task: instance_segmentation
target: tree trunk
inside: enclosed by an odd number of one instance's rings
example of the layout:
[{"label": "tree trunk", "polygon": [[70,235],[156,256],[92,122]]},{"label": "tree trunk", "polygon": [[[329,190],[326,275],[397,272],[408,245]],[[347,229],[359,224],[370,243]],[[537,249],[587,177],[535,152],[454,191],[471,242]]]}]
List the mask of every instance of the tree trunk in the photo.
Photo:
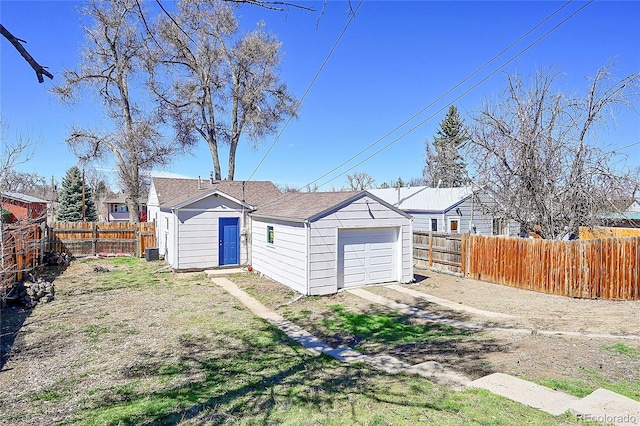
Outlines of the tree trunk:
[{"label": "tree trunk", "polygon": [[217,142],[214,135],[212,129],[209,132],[209,139],[207,140],[213,161],[214,170],[214,174],[215,180],[221,180],[221,173],[219,157],[218,152]]}]

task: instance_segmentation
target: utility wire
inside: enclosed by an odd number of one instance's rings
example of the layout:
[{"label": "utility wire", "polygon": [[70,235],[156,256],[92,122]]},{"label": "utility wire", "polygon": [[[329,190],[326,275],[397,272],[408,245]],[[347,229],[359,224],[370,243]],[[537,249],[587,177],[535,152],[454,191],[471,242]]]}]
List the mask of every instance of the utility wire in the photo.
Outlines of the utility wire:
[{"label": "utility wire", "polygon": [[[455,102],[466,95],[495,74],[505,66],[512,62],[532,47],[568,21],[595,0],[591,0],[585,4],[522,50],[510,59],[501,65],[480,81],[454,99],[451,103]],[[423,125],[445,109],[445,106],[392,141],[350,168],[316,187],[322,187],[374,157]],[[328,175],[332,173],[350,161],[350,159],[333,169],[329,172],[299,188],[299,192],[306,188],[310,190],[312,185]],[[384,138],[382,138],[363,150],[352,158],[354,158],[365,152]],[[261,207],[280,201],[284,196],[265,203]],[[545,22],[568,4],[572,0],[564,5],[543,21]],[[393,131],[388,133],[389,135],[421,113],[418,113],[404,123]],[[538,23],[534,29],[540,26]],[[520,40],[527,35],[517,39]],[[532,33],[530,31],[525,34]],[[464,81],[468,80],[467,77]]]},{"label": "utility wire", "polygon": [[291,114],[283,127],[277,135],[271,145],[247,180],[250,181],[273,149],[288,126],[295,116],[303,101],[308,94],[325,67],[352,22],[355,18],[356,14],[364,0],[360,0],[355,10],[351,14],[350,18],[323,62],[302,96],[296,104],[293,115]]},{"label": "utility wire", "polygon": [[[451,104],[461,99],[498,72],[504,67],[516,59],[543,39],[563,25],[595,0],[590,0],[559,23],[549,30],[514,56],[464,92],[452,100]],[[375,152],[353,166],[332,178],[317,186],[322,187],[357,167],[372,158],[376,156],[408,135],[413,132],[448,107],[444,106],[428,117],[395,139]],[[342,166],[338,166],[319,178],[307,184],[303,188],[309,187]],[[360,152],[357,156],[369,149],[371,147],[367,147],[366,149]]]},{"label": "utility wire", "polygon": [[337,166],[303,187],[306,188],[315,183],[339,169],[366,152],[412,121],[445,97],[461,86],[509,50],[531,34],[572,2],[574,0],[569,0],[547,17],[493,57],[478,68],[461,81],[406,120],[365,148],[352,156]]}]

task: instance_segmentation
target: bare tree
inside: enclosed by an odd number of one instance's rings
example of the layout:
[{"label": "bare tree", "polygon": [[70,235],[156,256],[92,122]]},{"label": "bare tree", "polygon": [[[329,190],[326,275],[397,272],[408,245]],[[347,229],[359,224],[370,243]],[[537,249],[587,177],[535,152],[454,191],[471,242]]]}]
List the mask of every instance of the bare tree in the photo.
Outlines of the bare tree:
[{"label": "bare tree", "polygon": [[139,29],[140,9],[135,0],[113,0],[105,1],[91,0],[82,12],[94,21],[92,26],[85,28],[86,42],[80,66],[77,70],[64,72],[64,85],[55,87],[54,91],[62,101],[74,102],[79,95],[92,94],[101,100],[106,114],[113,123],[113,130],[98,130],[75,127],[66,142],[82,162],[107,157],[115,159],[118,177],[125,192],[130,222],[139,223],[139,201],[144,183],[142,171],[170,162],[171,158],[182,146],[183,141],[169,142],[158,132],[161,117],[145,106],[145,88],[141,74],[146,32]]},{"label": "bare tree", "polygon": [[487,188],[497,202],[488,208],[497,216],[517,221],[523,229],[536,232],[545,239],[560,239],[571,233],[577,233],[578,226],[596,226],[603,214],[613,211],[615,205],[611,201],[625,196],[632,175],[618,168],[616,154],[602,146],[598,138],[598,129],[610,124],[616,111],[629,105],[632,97],[636,95],[631,89],[639,83],[640,74],[634,74],[614,81],[607,66],[597,72],[583,97],[573,97],[554,90],[560,73],[555,69],[540,71],[530,81],[524,81],[516,75],[507,75],[507,86],[501,100],[496,103],[487,102],[475,115],[470,152],[476,172],[476,183]]},{"label": "bare tree", "polygon": [[153,87],[166,113],[172,120],[178,136],[185,141],[192,141],[194,132],[200,135],[208,144],[212,158],[215,179],[221,179],[221,167],[219,159],[220,144],[228,144],[229,154],[227,179],[233,180],[235,175],[236,151],[242,134],[255,143],[277,129],[277,125],[285,118],[295,113],[296,102],[277,75],[280,58],[280,44],[274,36],[266,33],[261,23],[255,31],[240,35],[233,5],[220,1],[184,0],[177,3],[177,11],[172,19],[162,15],[154,31],[158,44],[153,43],[153,55],[148,63],[149,69],[153,76]]},{"label": "bare tree", "polygon": [[370,189],[375,187],[375,179],[370,175],[364,172],[355,172],[352,174],[347,175],[348,186],[349,190],[356,191],[360,191]]}]

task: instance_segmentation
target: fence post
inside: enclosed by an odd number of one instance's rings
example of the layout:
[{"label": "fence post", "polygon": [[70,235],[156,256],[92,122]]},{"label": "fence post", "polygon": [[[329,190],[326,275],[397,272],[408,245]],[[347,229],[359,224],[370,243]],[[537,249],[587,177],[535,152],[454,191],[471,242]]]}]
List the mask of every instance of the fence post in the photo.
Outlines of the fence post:
[{"label": "fence post", "polygon": [[142,240],[141,233],[140,229],[141,225],[139,222],[136,226],[135,234],[136,238],[136,257],[142,257],[141,254],[142,250],[141,249]]},{"label": "fence post", "polygon": [[433,232],[430,232],[429,235],[429,268],[431,268],[433,264],[433,242],[432,240]]},{"label": "fence post", "polygon": [[92,222],[92,249],[93,255],[96,255],[97,251],[96,249],[97,247],[97,222]]}]

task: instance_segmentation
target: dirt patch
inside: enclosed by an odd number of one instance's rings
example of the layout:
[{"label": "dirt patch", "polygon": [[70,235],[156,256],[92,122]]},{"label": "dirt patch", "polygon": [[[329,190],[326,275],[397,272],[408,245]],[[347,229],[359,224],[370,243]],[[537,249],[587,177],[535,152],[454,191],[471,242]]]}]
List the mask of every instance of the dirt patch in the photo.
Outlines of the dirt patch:
[{"label": "dirt patch", "polygon": [[[393,314],[392,310],[365,300],[346,292],[324,297],[297,297],[295,292],[266,278],[261,278],[256,275],[240,275],[233,278],[235,282],[271,308],[305,328],[330,345],[336,347],[347,345],[368,353],[388,353],[410,363],[418,363],[432,360],[440,362],[473,378],[496,372],[502,372],[533,380],[576,394],[586,393],[602,386],[640,400],[640,340],[579,337],[541,334],[539,330],[568,331],[619,335],[623,336],[640,335],[640,302],[627,302],[575,299],[549,295],[437,273],[422,271],[421,280],[408,288],[478,309],[514,315],[514,318],[492,318],[448,308],[381,286],[370,286],[367,290],[398,302],[407,304],[445,317],[489,327],[528,329],[532,332],[475,332],[464,335],[450,335],[413,343],[369,340],[357,332],[334,332],[329,325],[336,319],[335,305],[348,307],[349,312],[371,316]],[[409,324],[420,325],[426,322],[400,317],[395,320],[405,321]]]}]

